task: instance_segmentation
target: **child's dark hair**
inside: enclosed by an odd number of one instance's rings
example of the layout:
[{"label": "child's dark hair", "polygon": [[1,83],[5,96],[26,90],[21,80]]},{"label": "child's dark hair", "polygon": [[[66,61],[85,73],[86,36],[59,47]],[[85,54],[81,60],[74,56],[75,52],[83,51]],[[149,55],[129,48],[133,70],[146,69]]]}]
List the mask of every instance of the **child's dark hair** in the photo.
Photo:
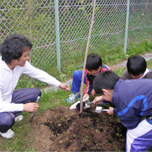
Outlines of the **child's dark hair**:
[{"label": "child's dark hair", "polygon": [[96,76],[93,82],[93,87],[96,93],[99,94],[103,94],[102,88],[103,89],[113,89],[116,83],[120,78],[119,76],[112,71],[105,71],[101,73]]},{"label": "child's dark hair", "polygon": [[96,54],[92,54],[88,55],[86,63],[86,69],[90,71],[93,70],[97,70],[102,64],[102,59]]},{"label": "child's dark hair", "polygon": [[28,47],[29,49],[29,51],[32,47],[32,45],[30,41],[26,38],[21,35],[12,35],[10,36],[6,39],[4,41],[1,45],[0,48],[0,53],[2,57],[2,60],[6,62],[7,63],[11,63],[12,59],[19,59],[21,57],[25,47]]},{"label": "child's dark hair", "polygon": [[127,69],[130,75],[131,74],[135,76],[137,76],[142,73],[142,75],[145,71],[147,67],[147,65],[146,60],[142,57],[138,55],[133,55],[129,57],[127,63]]}]

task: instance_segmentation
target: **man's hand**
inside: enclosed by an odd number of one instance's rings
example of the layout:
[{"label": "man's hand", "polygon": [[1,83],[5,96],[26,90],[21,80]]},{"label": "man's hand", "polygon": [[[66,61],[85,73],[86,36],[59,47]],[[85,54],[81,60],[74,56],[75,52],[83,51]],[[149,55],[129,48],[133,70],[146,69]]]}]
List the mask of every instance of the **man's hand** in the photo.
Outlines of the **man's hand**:
[{"label": "man's hand", "polygon": [[113,115],[113,113],[114,115],[113,110],[115,108],[109,107],[109,111],[106,112],[110,115]]},{"label": "man's hand", "polygon": [[99,104],[104,100],[102,96],[98,96],[94,98],[94,104]]},{"label": "man's hand", "polygon": [[31,103],[33,102],[29,103],[23,104],[23,111],[32,112],[36,112],[37,111],[39,107],[38,103]]},{"label": "man's hand", "polygon": [[60,88],[64,91],[70,90],[70,87],[65,83],[60,83],[59,88]]}]

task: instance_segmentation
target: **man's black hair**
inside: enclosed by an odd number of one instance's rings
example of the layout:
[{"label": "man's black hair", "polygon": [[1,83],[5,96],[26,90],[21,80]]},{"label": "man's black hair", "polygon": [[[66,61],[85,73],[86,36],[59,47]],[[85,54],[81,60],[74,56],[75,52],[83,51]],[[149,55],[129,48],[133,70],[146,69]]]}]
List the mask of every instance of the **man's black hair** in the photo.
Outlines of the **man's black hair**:
[{"label": "man's black hair", "polygon": [[10,64],[13,58],[14,59],[19,59],[21,57],[25,47],[29,47],[29,51],[32,47],[32,45],[30,41],[26,38],[21,35],[12,35],[10,36],[6,39],[4,41],[1,45],[0,48],[0,53],[2,57],[2,60],[5,61],[5,62]]},{"label": "man's black hair", "polygon": [[147,65],[146,60],[142,57],[138,55],[133,55],[129,57],[127,63],[127,69],[130,75],[131,74],[135,76],[137,76],[142,73],[142,75],[145,71],[147,67]]},{"label": "man's black hair", "polygon": [[102,61],[101,57],[100,57],[96,54],[91,54],[87,56],[86,67],[87,70],[91,71],[92,70],[97,70],[101,65],[102,67]]},{"label": "man's black hair", "polygon": [[96,76],[93,82],[93,87],[96,93],[99,94],[103,94],[102,88],[103,89],[113,89],[116,83],[120,78],[119,76],[112,71],[105,71],[101,73]]}]

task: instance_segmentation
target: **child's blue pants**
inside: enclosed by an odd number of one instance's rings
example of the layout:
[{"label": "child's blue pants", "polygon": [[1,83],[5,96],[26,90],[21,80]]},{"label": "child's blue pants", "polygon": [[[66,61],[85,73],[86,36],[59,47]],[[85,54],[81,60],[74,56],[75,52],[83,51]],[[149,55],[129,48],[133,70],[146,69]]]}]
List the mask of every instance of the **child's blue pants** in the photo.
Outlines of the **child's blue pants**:
[{"label": "child's blue pants", "polygon": [[[35,88],[22,88],[24,89],[19,89],[14,91],[12,95],[12,103],[17,103],[15,104],[21,103],[26,104],[24,103],[35,102],[38,96],[41,96],[41,91],[39,89]],[[23,111],[19,111],[17,112],[4,112],[0,113],[0,132],[4,133],[8,130],[14,125],[15,121],[15,117],[16,117]]]},{"label": "child's blue pants", "polygon": [[[79,70],[76,70],[73,74],[72,88],[71,90],[74,94],[75,93],[80,91],[81,82],[82,80],[82,76],[83,72]],[[85,78],[84,80],[85,85],[86,83]]]}]

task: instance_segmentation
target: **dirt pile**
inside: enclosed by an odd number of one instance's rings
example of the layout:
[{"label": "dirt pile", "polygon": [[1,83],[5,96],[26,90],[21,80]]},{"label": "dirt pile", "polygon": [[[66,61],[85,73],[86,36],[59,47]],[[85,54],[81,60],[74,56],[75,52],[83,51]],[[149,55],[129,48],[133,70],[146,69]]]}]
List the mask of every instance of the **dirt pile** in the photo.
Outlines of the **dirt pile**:
[{"label": "dirt pile", "polygon": [[90,110],[84,110],[81,116],[78,110],[69,110],[69,107],[58,107],[56,110],[49,109],[43,113],[31,124],[34,129],[29,135],[34,139],[35,143],[34,148],[38,151],[119,151],[125,151],[126,129],[119,123],[117,121],[115,116],[109,116],[106,112],[102,112],[99,114],[90,112]]}]

